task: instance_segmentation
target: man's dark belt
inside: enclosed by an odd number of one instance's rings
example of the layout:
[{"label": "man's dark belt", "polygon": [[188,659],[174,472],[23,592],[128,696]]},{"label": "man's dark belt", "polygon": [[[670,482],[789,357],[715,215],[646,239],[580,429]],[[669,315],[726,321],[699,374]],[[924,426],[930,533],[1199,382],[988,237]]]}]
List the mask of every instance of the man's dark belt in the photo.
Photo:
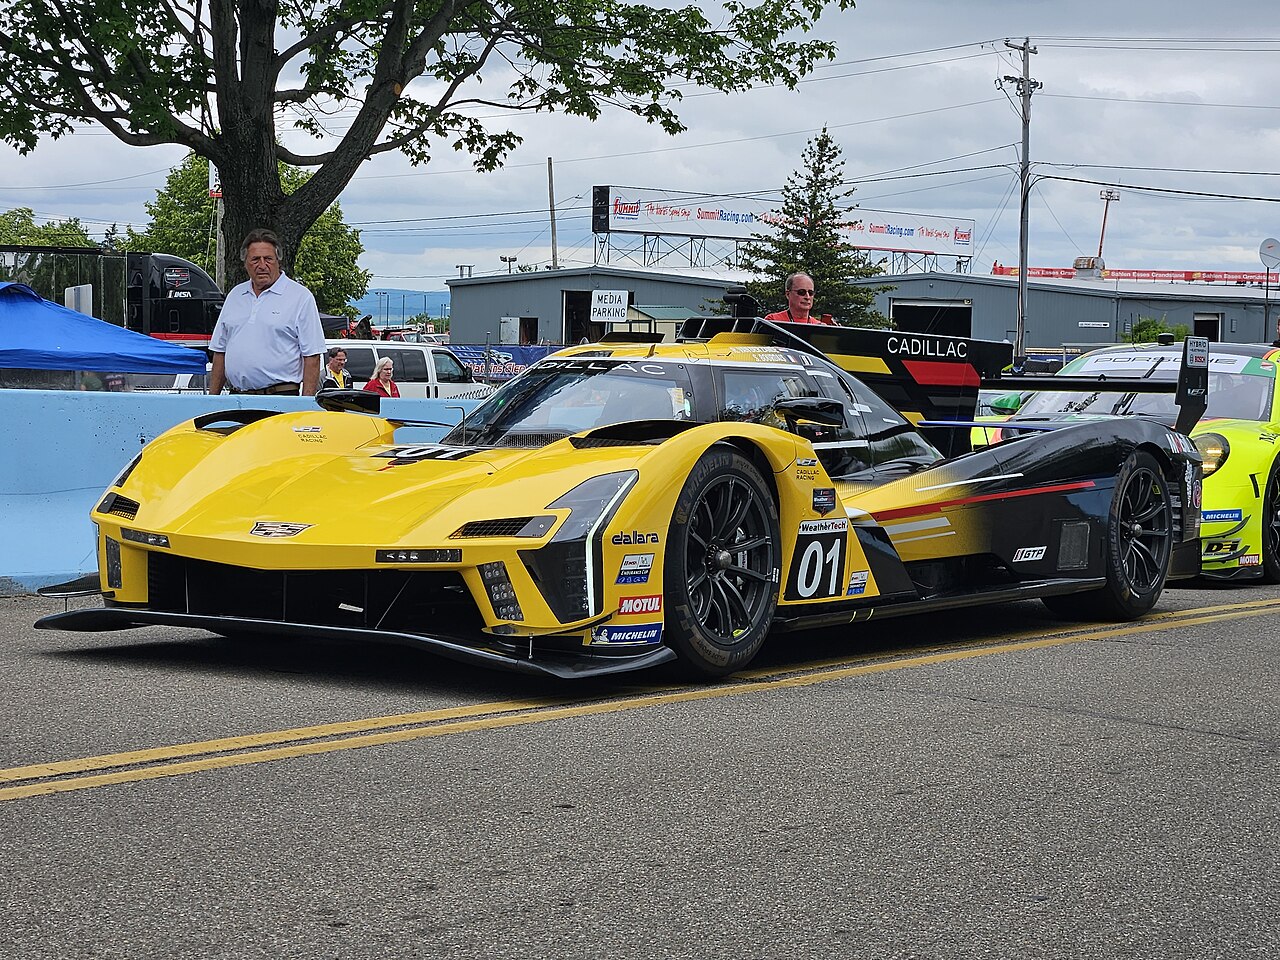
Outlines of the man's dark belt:
[{"label": "man's dark belt", "polygon": [[280,382],[263,388],[243,389],[230,388],[230,393],[240,395],[299,395],[300,384],[296,382]]}]

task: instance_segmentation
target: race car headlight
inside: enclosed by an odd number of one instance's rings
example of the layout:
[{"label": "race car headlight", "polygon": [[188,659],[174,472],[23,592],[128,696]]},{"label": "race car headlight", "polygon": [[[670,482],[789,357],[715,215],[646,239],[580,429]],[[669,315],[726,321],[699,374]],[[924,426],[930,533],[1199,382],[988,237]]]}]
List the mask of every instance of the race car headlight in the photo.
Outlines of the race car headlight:
[{"label": "race car headlight", "polygon": [[637,471],[621,471],[588,479],[548,505],[548,509],[569,509],[570,513],[546,546],[538,550],[520,551],[520,556],[551,610],[560,622],[568,624],[597,614],[603,585],[601,568],[602,558],[601,532],[616,513],[623,499],[638,478]]},{"label": "race car headlight", "polygon": [[502,561],[480,564],[479,569],[486,593],[497,617],[506,620],[519,621],[524,619],[523,615],[505,565]]},{"label": "race car headlight", "polygon": [[1222,467],[1228,459],[1230,451],[1230,445],[1226,438],[1220,434],[1214,433],[1206,433],[1195,438],[1194,442],[1202,457],[1203,463],[1203,476],[1207,477]]}]

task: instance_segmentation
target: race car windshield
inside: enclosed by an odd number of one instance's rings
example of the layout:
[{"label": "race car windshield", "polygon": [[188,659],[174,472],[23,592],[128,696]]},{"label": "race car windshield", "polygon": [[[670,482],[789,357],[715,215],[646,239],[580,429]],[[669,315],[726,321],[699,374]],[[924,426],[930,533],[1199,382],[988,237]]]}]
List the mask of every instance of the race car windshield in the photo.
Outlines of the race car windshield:
[{"label": "race car windshield", "polygon": [[445,438],[443,442],[487,446],[537,447],[576,433],[618,423],[643,420],[692,419],[694,397],[689,375],[681,365],[644,360],[634,361],[578,357],[544,360],[504,386]]},{"label": "race car windshield", "polygon": [[[1054,391],[1033,393],[1021,406],[1016,418],[1047,417],[1066,414],[1121,415],[1147,416],[1171,422],[1176,419],[1178,411],[1173,393],[1156,393],[1146,394],[1100,390],[1096,391]],[[1256,420],[1269,420],[1274,381],[1270,378],[1254,375],[1210,372],[1208,406],[1204,419],[1213,418]],[[1172,380],[1164,369],[1153,379]]]}]

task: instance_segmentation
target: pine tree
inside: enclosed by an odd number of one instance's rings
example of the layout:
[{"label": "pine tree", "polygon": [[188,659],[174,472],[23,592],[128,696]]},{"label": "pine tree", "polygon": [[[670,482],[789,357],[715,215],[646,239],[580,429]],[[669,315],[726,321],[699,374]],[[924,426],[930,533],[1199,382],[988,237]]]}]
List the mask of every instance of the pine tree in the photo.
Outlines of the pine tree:
[{"label": "pine tree", "polygon": [[766,233],[756,234],[740,247],[740,265],[760,278],[746,284],[749,293],[767,307],[766,313],[784,308],[783,295],[786,276],[800,270],[814,278],[816,293],[813,315],[831,314],[839,325],[882,328],[893,326],[891,321],[873,308],[875,295],[893,288],[854,286],[848,281],[875,276],[883,272],[881,266],[872,263],[866,253],[853,247],[840,229],[853,205],[842,202],[855,191],[842,188],[843,153],[824,128],[819,135],[809,141],[802,155],[803,167],[792,173],[783,189],[783,204]]}]

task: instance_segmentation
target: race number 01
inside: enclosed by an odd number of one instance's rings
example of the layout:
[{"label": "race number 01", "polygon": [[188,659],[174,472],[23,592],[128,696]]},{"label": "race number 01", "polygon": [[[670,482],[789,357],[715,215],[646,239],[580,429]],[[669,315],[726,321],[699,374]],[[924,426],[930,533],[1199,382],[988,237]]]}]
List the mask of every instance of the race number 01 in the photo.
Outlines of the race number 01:
[{"label": "race number 01", "polygon": [[842,596],[844,591],[844,562],[848,520],[827,520],[823,521],[806,521],[801,524],[795,547],[794,560],[785,596],[792,600],[813,600]]}]

